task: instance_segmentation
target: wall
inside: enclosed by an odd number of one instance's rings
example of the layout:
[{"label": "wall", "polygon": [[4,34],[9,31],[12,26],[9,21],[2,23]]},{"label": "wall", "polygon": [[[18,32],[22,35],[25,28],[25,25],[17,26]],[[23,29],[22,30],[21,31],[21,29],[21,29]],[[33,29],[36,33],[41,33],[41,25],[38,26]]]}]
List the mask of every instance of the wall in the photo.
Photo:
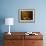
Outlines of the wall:
[{"label": "wall", "polygon": [[[37,1],[33,0],[0,0],[1,4],[0,7],[1,5],[0,10],[1,10],[0,17],[3,17],[1,18],[6,17],[4,18],[9,17],[13,17],[15,20],[14,26],[11,27],[11,31],[14,31],[12,32],[17,31],[23,31],[21,32],[26,31],[36,31],[45,32],[46,30],[46,5],[45,7],[46,1],[44,0],[45,1],[41,0],[35,0]],[[18,15],[19,17],[18,13],[18,9],[35,9],[35,23],[19,23],[18,20]],[[8,28],[4,23],[1,27],[2,32],[8,31]]]}]

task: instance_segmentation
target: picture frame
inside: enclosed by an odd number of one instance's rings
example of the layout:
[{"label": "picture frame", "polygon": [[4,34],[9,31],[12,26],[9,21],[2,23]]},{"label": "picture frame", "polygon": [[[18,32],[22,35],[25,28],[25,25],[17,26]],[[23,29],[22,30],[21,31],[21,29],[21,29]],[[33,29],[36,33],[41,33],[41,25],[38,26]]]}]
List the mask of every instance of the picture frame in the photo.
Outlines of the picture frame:
[{"label": "picture frame", "polygon": [[19,9],[18,13],[19,17],[17,18],[19,18],[19,22],[26,23],[34,23],[35,21],[35,9]]}]

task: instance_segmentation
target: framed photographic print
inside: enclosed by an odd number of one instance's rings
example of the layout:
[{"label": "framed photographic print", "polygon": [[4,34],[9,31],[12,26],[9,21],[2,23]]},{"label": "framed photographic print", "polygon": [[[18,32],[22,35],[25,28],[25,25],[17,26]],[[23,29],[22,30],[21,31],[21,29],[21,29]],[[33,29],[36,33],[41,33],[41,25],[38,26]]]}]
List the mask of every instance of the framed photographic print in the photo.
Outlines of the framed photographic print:
[{"label": "framed photographic print", "polygon": [[34,23],[35,21],[35,9],[19,9],[19,22],[27,23],[30,22]]}]

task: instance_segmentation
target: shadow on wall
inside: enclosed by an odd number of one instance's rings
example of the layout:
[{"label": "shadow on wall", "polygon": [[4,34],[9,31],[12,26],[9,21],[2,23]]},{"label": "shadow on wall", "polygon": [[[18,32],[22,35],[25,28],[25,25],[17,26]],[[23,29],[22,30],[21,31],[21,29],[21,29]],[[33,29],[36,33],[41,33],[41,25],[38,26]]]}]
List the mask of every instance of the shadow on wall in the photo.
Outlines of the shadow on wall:
[{"label": "shadow on wall", "polygon": [[2,25],[6,24],[5,23],[5,17],[4,16],[0,16],[0,33],[2,33]]},{"label": "shadow on wall", "polygon": [[5,21],[5,17],[4,16],[0,16],[0,46],[3,46],[3,35],[4,33],[2,31],[2,25],[4,25]]}]

